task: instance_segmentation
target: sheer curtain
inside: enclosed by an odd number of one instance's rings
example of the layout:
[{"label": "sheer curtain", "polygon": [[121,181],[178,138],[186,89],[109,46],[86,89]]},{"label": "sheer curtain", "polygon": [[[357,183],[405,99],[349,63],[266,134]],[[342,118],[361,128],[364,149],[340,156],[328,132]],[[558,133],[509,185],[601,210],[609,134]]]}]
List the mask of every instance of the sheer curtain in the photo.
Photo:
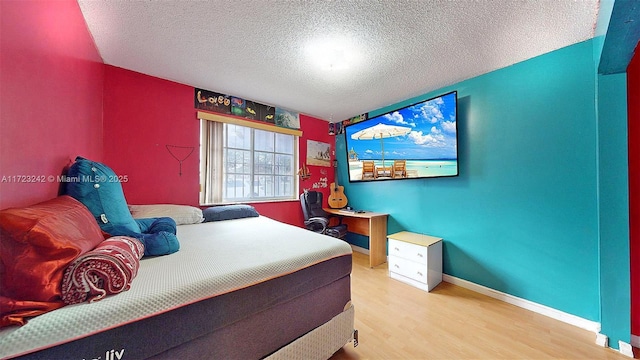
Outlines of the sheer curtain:
[{"label": "sheer curtain", "polygon": [[222,187],[223,179],[223,123],[200,119],[201,127],[200,182],[201,186],[200,197],[200,204],[212,204],[221,202]]}]

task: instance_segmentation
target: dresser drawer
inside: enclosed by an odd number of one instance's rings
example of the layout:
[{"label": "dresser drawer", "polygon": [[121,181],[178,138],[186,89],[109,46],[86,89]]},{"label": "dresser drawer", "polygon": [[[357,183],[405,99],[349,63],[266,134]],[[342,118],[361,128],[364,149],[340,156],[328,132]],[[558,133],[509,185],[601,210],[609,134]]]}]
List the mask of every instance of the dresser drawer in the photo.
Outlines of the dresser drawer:
[{"label": "dresser drawer", "polygon": [[390,271],[422,283],[427,284],[427,268],[424,264],[408,260],[394,256],[389,256],[389,271]]},{"label": "dresser drawer", "polygon": [[421,234],[404,231],[388,235],[388,250],[389,276],[394,279],[404,282],[426,291],[430,291],[442,281],[442,238]]},{"label": "dresser drawer", "polygon": [[394,256],[405,259],[422,264],[423,266],[427,264],[428,247],[422,246],[393,239],[388,239],[389,249],[389,257]]}]

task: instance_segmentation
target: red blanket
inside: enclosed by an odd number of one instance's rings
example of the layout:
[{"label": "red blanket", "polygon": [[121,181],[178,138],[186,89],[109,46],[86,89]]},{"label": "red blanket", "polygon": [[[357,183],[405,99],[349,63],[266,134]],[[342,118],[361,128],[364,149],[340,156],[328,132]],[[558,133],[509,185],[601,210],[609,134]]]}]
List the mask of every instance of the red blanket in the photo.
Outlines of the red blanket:
[{"label": "red blanket", "polygon": [[144,253],[144,245],[135,238],[123,236],[117,236],[106,239],[92,250],[80,256],[67,267],[64,273],[62,285],[62,299],[67,304],[74,304],[87,301],[92,302],[100,300],[106,295],[115,294],[128,290],[132,281],[136,276],[140,264],[140,260]]}]

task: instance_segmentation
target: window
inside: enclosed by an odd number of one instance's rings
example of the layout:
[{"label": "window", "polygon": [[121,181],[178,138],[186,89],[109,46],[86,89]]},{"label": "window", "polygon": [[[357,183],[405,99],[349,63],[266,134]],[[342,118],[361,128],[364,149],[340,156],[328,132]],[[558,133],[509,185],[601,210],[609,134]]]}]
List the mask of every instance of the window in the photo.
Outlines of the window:
[{"label": "window", "polygon": [[296,166],[298,155],[298,138],[294,135],[230,123],[201,120],[201,178],[202,188],[200,202],[206,204],[229,203],[251,201],[271,201],[297,199],[297,187]]}]

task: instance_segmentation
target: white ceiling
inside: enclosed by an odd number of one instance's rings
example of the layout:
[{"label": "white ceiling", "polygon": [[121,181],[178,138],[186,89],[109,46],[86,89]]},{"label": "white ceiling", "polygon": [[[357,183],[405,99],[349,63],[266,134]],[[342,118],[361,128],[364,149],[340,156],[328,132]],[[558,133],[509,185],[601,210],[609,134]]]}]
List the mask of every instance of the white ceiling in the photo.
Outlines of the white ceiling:
[{"label": "white ceiling", "polygon": [[177,82],[292,110],[331,121],[338,121],[391,104],[594,37],[599,0],[388,0],[332,1],[328,0],[142,1],[113,1],[79,0],[79,4],[104,63]]}]

